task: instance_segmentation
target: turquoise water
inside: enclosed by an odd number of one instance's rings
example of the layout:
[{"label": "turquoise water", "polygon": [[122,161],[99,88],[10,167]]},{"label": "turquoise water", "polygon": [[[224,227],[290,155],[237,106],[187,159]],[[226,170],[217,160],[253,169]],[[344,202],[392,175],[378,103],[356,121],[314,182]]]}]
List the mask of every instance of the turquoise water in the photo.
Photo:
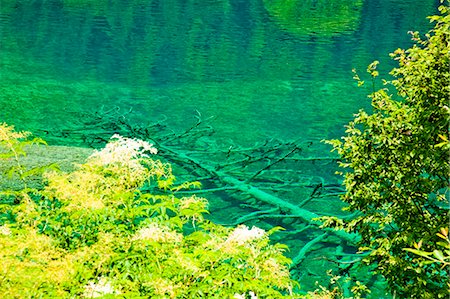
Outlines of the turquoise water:
[{"label": "turquoise water", "polygon": [[[439,1],[429,0],[328,1],[234,0],[97,0],[33,0],[22,1],[0,0],[0,16],[1,44],[0,120],[37,133],[69,129],[82,124],[86,114],[116,108],[134,123],[143,125],[165,119],[168,127],[176,131],[190,128],[199,112],[216,132],[208,141],[229,146],[246,146],[271,138],[283,140],[299,139],[310,144],[308,156],[329,156],[329,148],[319,140],[341,137],[345,125],[360,108],[371,108],[367,95],[372,86],[357,88],[351,71],[355,68],[364,78],[366,66],[374,60],[379,60],[381,73],[384,77],[395,64],[387,55],[396,49],[409,47],[411,43],[408,30],[425,32],[431,27],[425,16],[436,14]],[[324,270],[332,266],[323,259],[306,261],[307,272],[300,268],[298,278],[306,288],[313,288],[315,280],[328,281]],[[313,180],[320,177],[335,184],[340,180],[334,176],[334,166],[311,163],[301,169],[303,177]],[[340,205],[336,201],[313,203],[308,209],[327,213]],[[304,236],[287,236],[282,241],[288,243],[294,253],[308,240]],[[295,204],[312,190],[308,189],[294,189],[282,194]],[[43,136],[50,138],[51,144],[80,145],[70,138]],[[218,198],[210,208],[220,214],[223,205]],[[237,214],[247,212],[235,203],[233,211]]]},{"label": "turquoise water", "polygon": [[316,140],[339,136],[344,125],[360,107],[368,107],[367,90],[356,88],[351,71],[353,67],[364,74],[366,66],[374,60],[381,60],[381,70],[387,71],[394,65],[387,55],[397,48],[410,46],[409,30],[426,31],[429,27],[426,16],[435,13],[438,1],[339,1],[338,7],[332,6],[333,1],[297,1],[297,7],[291,8],[279,1],[237,1],[233,0],[195,1],[91,1],[83,0],[21,1],[1,0],[2,88],[0,119],[26,129],[62,127],[70,124],[80,111],[97,111],[102,104],[107,107],[120,106],[124,111],[133,108],[135,120],[142,122],[158,119],[164,113],[172,126],[182,128],[191,121],[196,112],[215,117],[213,124],[218,136],[249,143],[268,136],[284,138],[301,137]]}]

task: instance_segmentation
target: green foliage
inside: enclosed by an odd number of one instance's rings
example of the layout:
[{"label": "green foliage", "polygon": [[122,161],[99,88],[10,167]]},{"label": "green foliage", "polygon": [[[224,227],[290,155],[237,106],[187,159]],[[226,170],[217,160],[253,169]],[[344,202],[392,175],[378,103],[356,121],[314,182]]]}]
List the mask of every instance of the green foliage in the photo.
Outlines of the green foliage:
[{"label": "green foliage", "polygon": [[442,268],[450,266],[450,240],[448,234],[448,228],[441,228],[440,233],[435,234],[444,241],[437,242],[436,244],[439,249],[435,249],[431,252],[426,252],[428,251],[421,250],[422,244],[422,240],[417,243],[414,243],[414,248],[406,248],[403,250],[409,251],[428,260],[418,260],[419,265],[424,265],[434,263],[438,263],[442,265]]},{"label": "green foliage", "polygon": [[[313,293],[313,298],[322,299],[340,298],[353,299],[358,299],[365,298],[364,294],[365,295],[371,293],[367,286],[358,281],[353,282],[350,277],[344,277],[337,275],[333,275],[331,269],[327,273],[330,277],[330,285],[326,288],[322,286],[318,286],[320,288]],[[352,285],[350,289],[349,288],[350,285]],[[351,291],[351,297],[350,297],[350,293]]]},{"label": "green foliage", "polygon": [[[233,228],[227,228],[204,219],[208,203],[206,199],[195,196],[177,198],[176,191],[186,187],[198,187],[198,182],[177,184],[170,165],[149,157],[157,150],[149,143],[115,135],[105,148],[91,155],[86,162],[71,172],[51,171],[45,172],[46,186],[43,190],[21,194],[21,200],[2,202],[2,223],[0,233],[0,287],[5,298],[215,298],[299,298],[292,290],[296,284],[290,277],[288,267],[290,260],[283,255],[286,245],[270,243],[269,235],[277,229],[267,232],[256,227],[250,228],[243,225]],[[12,142],[22,142],[16,138],[26,138],[26,134],[15,133],[12,128],[4,125],[8,134],[3,139]]]},{"label": "green foliage", "polygon": [[[448,6],[440,6],[441,15],[430,17],[436,26],[422,40],[416,32],[412,34],[415,45],[406,51],[398,49],[391,56],[400,63],[391,73],[396,79],[383,84],[395,87],[398,96],[391,95],[387,87],[371,94],[373,113],[361,110],[347,127],[346,136],[339,140],[329,141],[342,158],[340,166],[348,170],[343,173],[346,192],[342,199],[349,204],[348,211],[358,211],[357,216],[349,221],[328,219],[328,224],[361,234],[360,250],[369,254],[363,259],[386,278],[393,293],[403,298],[443,298],[449,296],[449,270],[442,252],[438,247],[447,246],[440,238],[441,228],[448,227],[449,144],[448,139],[450,80],[450,19]],[[376,69],[378,63],[374,62],[368,69],[374,83],[378,73]],[[365,83],[356,75],[359,86]],[[422,240],[417,248],[417,240]],[[416,243],[416,249],[403,250],[413,248]]]},{"label": "green foliage", "polygon": [[11,178],[16,175],[22,180],[29,176],[44,172],[46,168],[42,167],[27,169],[20,163],[19,158],[26,155],[25,148],[34,144],[47,144],[42,139],[38,138],[29,139],[30,133],[28,132],[16,132],[13,126],[9,126],[4,123],[0,123],[0,160],[4,160],[13,159],[13,165],[5,171],[8,177]]}]

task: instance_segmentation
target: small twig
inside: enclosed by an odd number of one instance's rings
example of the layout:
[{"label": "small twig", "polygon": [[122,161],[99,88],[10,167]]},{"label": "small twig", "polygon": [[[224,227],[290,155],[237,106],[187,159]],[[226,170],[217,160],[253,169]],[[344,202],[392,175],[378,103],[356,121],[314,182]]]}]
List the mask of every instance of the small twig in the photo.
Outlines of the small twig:
[{"label": "small twig", "polygon": [[293,157],[291,158],[286,158],[286,160],[293,161],[335,161],[339,159],[336,157]]},{"label": "small twig", "polygon": [[270,163],[260,170],[253,175],[253,176],[246,180],[246,183],[248,183],[254,179],[255,177],[259,175],[264,171],[268,169],[274,165],[282,161],[289,156],[299,150],[302,150],[296,146],[294,148],[282,157],[272,163]]},{"label": "small twig", "polygon": [[224,187],[212,188],[208,189],[192,190],[180,190],[175,192],[175,193],[180,194],[193,194],[206,193],[210,193],[220,191],[229,190],[233,190],[237,189],[232,187],[233,186],[226,186]]},{"label": "small twig", "polygon": [[317,195],[313,198],[318,198],[333,197],[337,197],[337,196],[345,194],[347,192],[336,192],[332,193],[329,193]]},{"label": "small twig", "polygon": [[297,205],[300,207],[302,207],[311,201],[314,197],[309,196],[309,197],[306,198]]}]

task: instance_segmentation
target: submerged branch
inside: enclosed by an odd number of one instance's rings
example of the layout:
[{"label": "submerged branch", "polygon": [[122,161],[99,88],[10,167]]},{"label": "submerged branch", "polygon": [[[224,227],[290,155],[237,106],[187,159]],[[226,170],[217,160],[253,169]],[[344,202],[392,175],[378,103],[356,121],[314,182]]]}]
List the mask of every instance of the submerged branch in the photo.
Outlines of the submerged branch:
[{"label": "submerged branch", "polygon": [[[207,193],[225,191],[239,192],[239,200],[250,204],[263,203],[272,206],[274,210],[283,211],[282,215],[262,213],[251,215],[262,218],[297,218],[309,225],[327,231],[352,244],[356,241],[357,235],[342,231],[320,228],[321,222],[316,220],[319,215],[301,207],[312,199],[327,196],[325,192],[332,191],[334,185],[326,183],[324,179],[318,176],[305,174],[298,168],[301,162],[313,162],[319,160],[331,162],[336,158],[328,157],[302,157],[298,154],[304,151],[297,141],[287,142],[282,142],[272,139],[268,139],[253,147],[241,148],[233,146],[223,149],[217,149],[217,145],[212,147],[209,139],[203,141],[206,147],[211,154],[207,160],[195,157],[200,153],[198,148],[194,148],[192,153],[187,150],[201,138],[208,138],[214,131],[211,127],[205,125],[200,113],[196,117],[197,121],[190,127],[179,134],[167,128],[161,121],[145,126],[132,125],[118,110],[111,109],[94,115],[92,121],[80,131],[78,127],[71,130],[65,130],[65,137],[74,134],[93,147],[98,147],[107,141],[111,136],[111,132],[119,133],[125,136],[147,140],[151,140],[159,150],[159,155],[171,162],[176,163],[188,172],[188,176],[195,180],[200,177],[215,184],[218,188],[211,188],[200,191],[179,191],[180,194],[199,193]],[[296,187],[309,187],[314,188],[310,196],[298,204],[294,204],[288,201],[263,190],[280,191],[284,188],[293,188]],[[304,150],[313,143],[305,144]],[[233,173],[233,168],[240,173]],[[265,161],[269,162],[265,165],[261,165]]]},{"label": "submerged branch", "polygon": [[293,258],[291,263],[289,267],[291,269],[296,267],[305,259],[306,255],[310,252],[312,247],[316,244],[320,242],[328,235],[327,232],[324,233],[316,237],[312,240],[305,244],[299,252],[296,257]]}]

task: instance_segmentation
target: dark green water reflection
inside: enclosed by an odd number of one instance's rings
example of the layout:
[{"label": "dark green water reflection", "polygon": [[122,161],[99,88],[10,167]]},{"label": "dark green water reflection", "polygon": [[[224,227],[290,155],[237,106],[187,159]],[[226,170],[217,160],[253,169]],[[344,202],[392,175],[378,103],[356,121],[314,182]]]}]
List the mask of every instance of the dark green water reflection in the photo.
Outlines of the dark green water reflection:
[{"label": "dark green water reflection", "polygon": [[[23,129],[34,131],[71,128],[85,113],[118,107],[123,111],[133,111],[129,116],[133,122],[144,124],[167,117],[167,123],[175,130],[185,129],[191,125],[198,110],[204,117],[215,116],[209,121],[216,131],[214,138],[229,144],[248,145],[266,138],[297,139],[314,142],[310,150],[318,156],[328,155],[329,148],[319,142],[325,138],[336,138],[344,133],[343,127],[359,109],[370,107],[367,88],[357,88],[352,76],[352,67],[364,75],[367,64],[380,59],[382,76],[395,66],[387,54],[397,49],[411,46],[408,30],[425,32],[431,27],[425,16],[437,13],[438,0],[303,0],[293,1],[271,0],[9,0],[0,0],[0,16],[1,44],[0,119]],[[335,181],[332,167],[326,169],[319,165],[309,165],[304,176],[320,176]],[[325,272],[321,277],[308,277],[309,270],[298,276],[305,287],[314,288],[314,280],[327,279]],[[328,204],[309,208],[324,212],[337,207]],[[52,143],[71,144],[71,139],[52,139]],[[295,250],[301,240],[285,240]],[[296,193],[289,198],[294,202],[305,195]]]}]

